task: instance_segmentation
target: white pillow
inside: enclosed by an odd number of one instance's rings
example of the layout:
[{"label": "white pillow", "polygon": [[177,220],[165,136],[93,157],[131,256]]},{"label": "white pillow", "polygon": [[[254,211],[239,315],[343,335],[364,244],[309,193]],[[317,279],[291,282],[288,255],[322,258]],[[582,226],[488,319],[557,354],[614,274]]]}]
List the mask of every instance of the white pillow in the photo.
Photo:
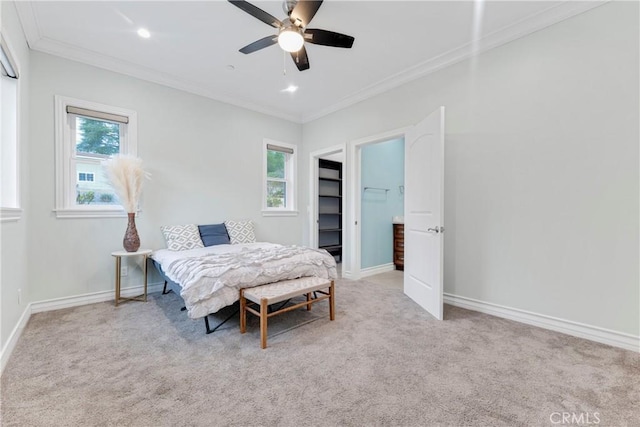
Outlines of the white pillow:
[{"label": "white pillow", "polygon": [[229,235],[231,245],[232,244],[251,243],[255,243],[256,241],[253,224],[251,220],[245,221],[225,221],[225,226]]},{"label": "white pillow", "polygon": [[197,225],[193,224],[183,225],[161,226],[161,229],[164,235],[168,250],[177,251],[204,247]]}]

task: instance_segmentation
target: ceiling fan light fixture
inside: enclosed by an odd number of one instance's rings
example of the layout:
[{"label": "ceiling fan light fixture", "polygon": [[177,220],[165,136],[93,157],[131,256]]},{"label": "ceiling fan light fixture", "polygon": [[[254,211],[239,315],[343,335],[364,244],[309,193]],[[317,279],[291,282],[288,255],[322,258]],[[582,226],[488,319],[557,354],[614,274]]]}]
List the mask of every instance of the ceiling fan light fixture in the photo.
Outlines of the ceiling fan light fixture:
[{"label": "ceiling fan light fixture", "polygon": [[284,50],[288,52],[295,52],[299,51],[302,47],[304,43],[304,39],[302,35],[299,30],[290,27],[284,29],[279,33],[278,38],[278,43],[280,47]]}]

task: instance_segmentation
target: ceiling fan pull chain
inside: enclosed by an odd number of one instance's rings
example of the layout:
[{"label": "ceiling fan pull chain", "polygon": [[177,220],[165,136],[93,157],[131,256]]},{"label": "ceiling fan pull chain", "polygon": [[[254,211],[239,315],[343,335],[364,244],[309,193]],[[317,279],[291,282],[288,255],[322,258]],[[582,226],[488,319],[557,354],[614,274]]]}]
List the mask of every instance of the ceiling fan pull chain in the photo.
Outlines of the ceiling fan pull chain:
[{"label": "ceiling fan pull chain", "polygon": [[286,53],[288,52],[283,51],[283,76],[286,76]]}]

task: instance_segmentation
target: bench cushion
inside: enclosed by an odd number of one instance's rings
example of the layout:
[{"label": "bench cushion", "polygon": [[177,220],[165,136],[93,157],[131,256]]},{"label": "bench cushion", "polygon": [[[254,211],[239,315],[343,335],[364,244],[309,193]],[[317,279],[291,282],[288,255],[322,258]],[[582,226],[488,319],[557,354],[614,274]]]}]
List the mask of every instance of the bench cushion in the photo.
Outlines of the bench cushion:
[{"label": "bench cushion", "polygon": [[245,298],[259,304],[262,298],[266,298],[269,305],[311,292],[326,288],[331,285],[331,280],[314,277],[302,277],[304,278],[293,279],[245,289],[243,294]]}]

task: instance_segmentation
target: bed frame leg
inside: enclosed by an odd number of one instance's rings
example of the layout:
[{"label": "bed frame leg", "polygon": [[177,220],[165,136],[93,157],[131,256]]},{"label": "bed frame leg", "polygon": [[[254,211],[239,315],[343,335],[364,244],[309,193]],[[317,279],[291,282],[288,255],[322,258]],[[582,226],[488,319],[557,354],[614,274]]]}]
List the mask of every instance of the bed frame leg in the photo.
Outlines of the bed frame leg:
[{"label": "bed frame leg", "polygon": [[163,295],[168,293],[172,290],[167,291],[167,282],[165,279],[164,284],[164,285],[162,293]]},{"label": "bed frame leg", "polygon": [[209,322],[208,315],[204,317],[205,324],[206,330],[206,334],[209,334],[214,332],[219,328],[225,323],[236,315],[241,310],[237,309],[234,312],[221,322],[213,328],[211,328]]}]

